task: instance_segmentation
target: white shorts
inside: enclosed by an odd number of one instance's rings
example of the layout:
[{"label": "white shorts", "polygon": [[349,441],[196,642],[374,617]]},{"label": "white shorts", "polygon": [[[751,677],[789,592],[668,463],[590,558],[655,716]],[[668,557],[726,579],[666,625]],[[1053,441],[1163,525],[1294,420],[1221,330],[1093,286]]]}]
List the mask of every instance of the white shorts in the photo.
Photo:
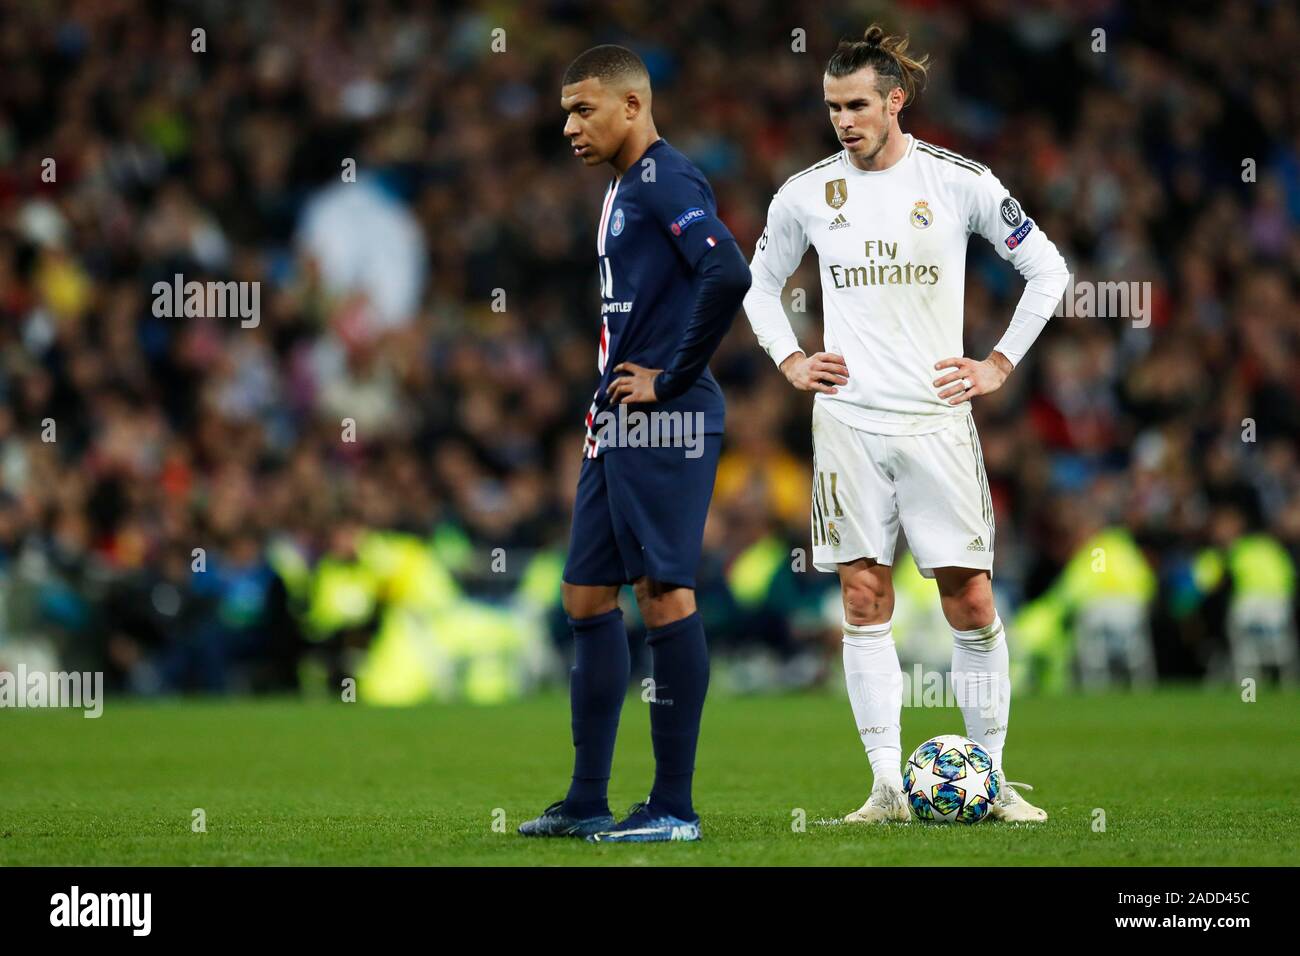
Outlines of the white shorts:
[{"label": "white shorts", "polygon": [[835,572],[837,564],[868,558],[892,566],[900,522],[915,560],[924,577],[934,577],[934,568],[951,566],[992,570],[994,551],[994,514],[978,438],[970,415],[956,415],[938,431],[909,437],[864,432],[838,420],[817,401],[813,413],[814,479],[812,515],[813,564],[820,571]]}]

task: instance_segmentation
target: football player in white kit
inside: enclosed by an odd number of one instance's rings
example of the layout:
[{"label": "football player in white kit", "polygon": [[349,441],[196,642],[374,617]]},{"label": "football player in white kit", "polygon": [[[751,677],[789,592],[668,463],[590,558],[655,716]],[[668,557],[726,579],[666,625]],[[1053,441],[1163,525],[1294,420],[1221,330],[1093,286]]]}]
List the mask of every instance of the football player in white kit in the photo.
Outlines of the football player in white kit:
[{"label": "football player in white kit", "polygon": [[[986,166],[903,133],[898,119],[926,72],[926,59],[907,56],[907,37],[890,37],[874,23],[861,40],[841,42],[824,72],[824,96],[842,150],[790,178],[774,196],[751,266],[753,284],[743,304],[759,342],[795,388],[815,392],[813,419],[814,493],[811,513],[814,566],[839,573],[844,610],[843,653],[850,702],[875,778],[869,798],[846,822],[908,821],[901,775],[902,674],[890,627],[894,601],[891,570],[900,523],[921,573],[935,578],[953,635],[952,684],[968,736],[989,752],[999,786],[989,814],[995,819],[1029,822],[1047,818],[1003,777],[1002,756],[1009,714],[1010,690],[1006,637],[990,589],[995,539],[993,510],[970,400],[998,389],[1042,330],[1068,285],[1068,267],[1055,247]],[[1027,281],[1006,333],[983,361],[963,357],[964,274],[967,242],[972,232],[985,238]],[[823,298],[825,350],[805,354],[781,305],[781,291],[810,244],[817,250]]]}]

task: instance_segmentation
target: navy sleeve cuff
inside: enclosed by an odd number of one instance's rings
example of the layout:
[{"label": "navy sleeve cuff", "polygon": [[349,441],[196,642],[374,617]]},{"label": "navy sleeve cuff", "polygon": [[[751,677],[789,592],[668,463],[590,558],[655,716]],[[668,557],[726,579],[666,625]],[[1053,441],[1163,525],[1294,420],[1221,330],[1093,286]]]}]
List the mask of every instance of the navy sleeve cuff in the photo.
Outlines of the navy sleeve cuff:
[{"label": "navy sleeve cuff", "polygon": [[654,384],[657,400],[665,401],[678,397],[689,390],[706,368],[709,360],[726,333],[751,283],[750,269],[735,240],[729,238],[707,251],[698,264],[699,283],[692,317],[670,367],[656,377]]}]

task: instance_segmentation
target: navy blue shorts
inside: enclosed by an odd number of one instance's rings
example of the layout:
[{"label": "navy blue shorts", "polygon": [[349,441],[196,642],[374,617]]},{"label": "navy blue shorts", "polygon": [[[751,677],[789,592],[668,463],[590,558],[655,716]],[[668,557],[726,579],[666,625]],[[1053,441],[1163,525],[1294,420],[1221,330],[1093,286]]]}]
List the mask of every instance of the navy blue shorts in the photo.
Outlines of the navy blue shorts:
[{"label": "navy blue shorts", "polygon": [[643,577],[662,583],[693,588],[701,554],[703,534],[719,460],[722,435],[703,435],[701,456],[689,459],[681,447],[653,448],[617,448],[583,461],[574,508],[570,545],[562,580],[574,585],[621,585]]}]

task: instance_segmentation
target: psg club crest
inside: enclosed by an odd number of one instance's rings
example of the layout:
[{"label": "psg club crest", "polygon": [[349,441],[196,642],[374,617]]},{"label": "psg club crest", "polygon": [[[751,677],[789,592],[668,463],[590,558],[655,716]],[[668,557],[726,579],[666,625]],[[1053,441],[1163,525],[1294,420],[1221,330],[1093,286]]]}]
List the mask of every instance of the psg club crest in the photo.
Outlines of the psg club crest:
[{"label": "psg club crest", "polygon": [[834,209],[840,209],[847,201],[847,187],[846,180],[842,178],[832,181],[828,181],[825,185],[825,194],[826,202]]},{"label": "psg club crest", "polygon": [[922,229],[928,228],[931,224],[933,220],[933,213],[925,200],[919,200],[911,211],[910,216],[911,223],[915,228]]},{"label": "psg club crest", "polygon": [[611,235],[616,236],[620,235],[623,230],[625,223],[624,211],[620,208],[615,209],[611,219],[610,229]]}]

